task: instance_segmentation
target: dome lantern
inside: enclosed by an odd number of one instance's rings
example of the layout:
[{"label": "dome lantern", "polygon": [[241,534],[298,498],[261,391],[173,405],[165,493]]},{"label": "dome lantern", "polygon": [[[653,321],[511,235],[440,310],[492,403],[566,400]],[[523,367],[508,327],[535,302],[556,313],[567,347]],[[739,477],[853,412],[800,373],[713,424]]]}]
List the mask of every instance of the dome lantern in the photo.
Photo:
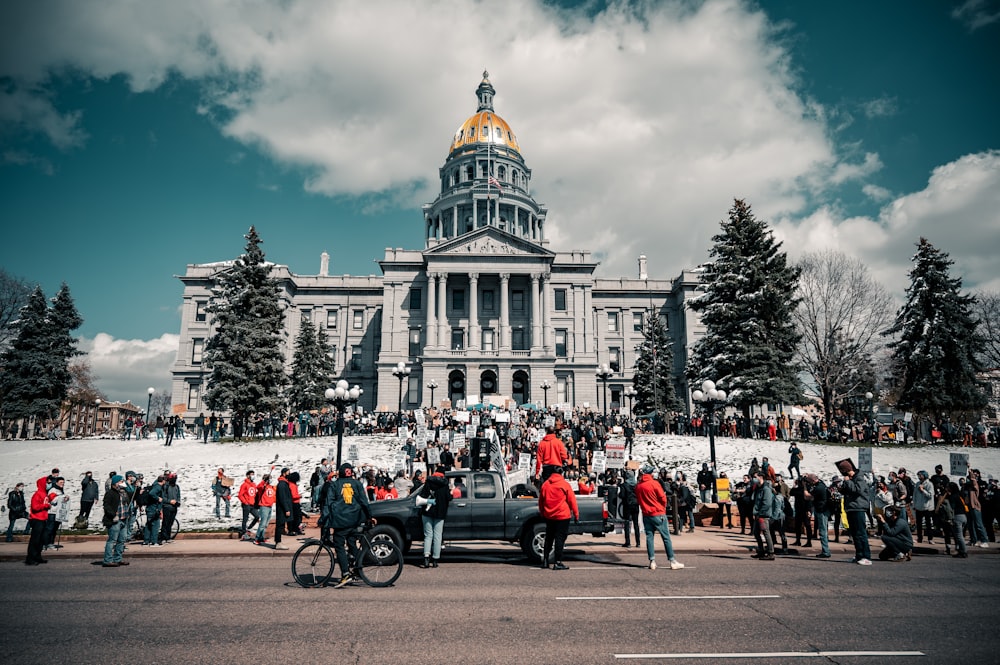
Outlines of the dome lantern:
[{"label": "dome lantern", "polygon": [[495,90],[489,80],[489,76],[488,71],[484,70],[483,75],[483,79],[477,89],[477,95],[479,102],[477,111],[493,111],[493,98],[495,94]]}]

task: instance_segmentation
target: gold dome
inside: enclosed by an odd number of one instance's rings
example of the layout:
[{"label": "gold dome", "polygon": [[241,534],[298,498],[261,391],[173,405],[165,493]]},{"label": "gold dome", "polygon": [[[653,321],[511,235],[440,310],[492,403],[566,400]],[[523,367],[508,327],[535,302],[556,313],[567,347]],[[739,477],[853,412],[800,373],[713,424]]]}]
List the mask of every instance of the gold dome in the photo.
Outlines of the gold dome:
[{"label": "gold dome", "polygon": [[495,113],[490,111],[480,111],[470,117],[460,126],[453,139],[449,152],[467,146],[478,144],[492,143],[496,149],[510,148],[519,153],[520,152],[516,137],[507,122]]}]

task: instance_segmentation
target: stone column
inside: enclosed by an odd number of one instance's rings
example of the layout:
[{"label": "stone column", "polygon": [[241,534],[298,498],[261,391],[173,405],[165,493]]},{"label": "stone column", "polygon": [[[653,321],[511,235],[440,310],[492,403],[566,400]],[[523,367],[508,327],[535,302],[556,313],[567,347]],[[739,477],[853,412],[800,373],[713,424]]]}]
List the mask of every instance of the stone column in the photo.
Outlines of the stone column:
[{"label": "stone column", "polygon": [[450,348],[450,336],[449,325],[447,317],[447,273],[438,273],[438,314],[437,318],[438,326],[438,337],[439,343],[442,348]]},{"label": "stone column", "polygon": [[499,344],[501,350],[510,350],[511,346],[511,334],[509,320],[509,282],[510,274],[506,273],[499,274],[500,282],[500,320],[499,324],[500,328],[500,337]]},{"label": "stone column", "polygon": [[453,238],[458,235],[458,216],[459,212],[458,205],[455,205],[452,209],[453,213],[452,218],[452,232],[451,237]]},{"label": "stone column", "polygon": [[540,275],[532,272],[531,277],[531,331],[531,343],[530,348],[534,351],[540,348],[542,343],[541,334],[540,304],[539,301],[540,296],[539,287],[539,283]]},{"label": "stone column", "polygon": [[438,344],[438,333],[436,319],[436,287],[437,273],[427,273],[427,282],[426,323],[426,348],[431,349],[436,348]]},{"label": "stone column", "polygon": [[554,306],[552,286],[551,283],[551,272],[548,272],[543,275],[544,281],[544,300],[542,310],[543,342],[544,349],[548,353],[554,352],[553,337],[554,334],[551,319],[551,312]]},{"label": "stone column", "polygon": [[480,339],[481,335],[478,318],[478,273],[469,273],[470,292],[469,297],[469,338],[468,349],[480,349]]}]

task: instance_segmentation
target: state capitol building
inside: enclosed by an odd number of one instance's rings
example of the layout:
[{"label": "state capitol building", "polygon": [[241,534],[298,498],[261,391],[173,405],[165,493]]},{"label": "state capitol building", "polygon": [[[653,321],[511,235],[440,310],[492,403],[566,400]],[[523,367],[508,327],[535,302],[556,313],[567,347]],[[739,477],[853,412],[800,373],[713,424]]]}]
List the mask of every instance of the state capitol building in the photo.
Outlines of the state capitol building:
[{"label": "state capitol building", "polygon": [[[433,402],[499,403],[508,400],[602,409],[603,388],[594,371],[604,363],[614,372],[607,382],[608,411],[624,407],[623,389],[630,384],[646,316],[659,316],[666,324],[673,344],[675,387],[679,396],[689,395],[682,373],[690,347],[703,332],[697,316],[684,306],[700,283],[696,271],[685,271],[673,280],[649,279],[645,256],[638,257],[638,271],[635,277],[600,278],[589,250],[552,251],[545,234],[547,210],[531,195],[531,174],[511,126],[493,110],[494,89],[486,72],[476,91],[478,108],[456,131],[440,173],[440,195],[423,208],[424,247],[420,249],[387,249],[379,265],[383,276],[330,276],[328,254],[322,253],[318,275],[292,274],[286,265],[273,266],[285,312],[285,353],[289,367],[301,321],[308,319],[326,330],[339,377],[365,389],[359,405],[366,410],[396,410],[401,383],[391,372],[400,361],[412,370],[402,386],[403,409],[432,406],[431,384],[436,385]],[[172,372],[174,404],[186,403],[185,418],[210,411],[203,402],[209,371],[202,363],[204,345],[214,329],[206,310],[216,274],[232,262],[188,265],[185,274],[179,352]]]}]

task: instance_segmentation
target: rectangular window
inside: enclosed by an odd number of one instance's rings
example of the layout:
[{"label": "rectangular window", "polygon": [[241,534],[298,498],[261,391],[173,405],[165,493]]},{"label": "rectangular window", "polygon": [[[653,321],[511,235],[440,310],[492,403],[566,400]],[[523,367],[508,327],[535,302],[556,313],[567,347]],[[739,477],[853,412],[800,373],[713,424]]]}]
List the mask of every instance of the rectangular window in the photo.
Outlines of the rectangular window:
[{"label": "rectangular window", "polygon": [[412,405],[418,404],[420,399],[420,377],[411,375],[408,379],[408,385],[404,403]]},{"label": "rectangular window", "polygon": [[199,365],[202,363],[202,359],[204,348],[204,339],[200,338],[194,338],[192,341],[192,346],[191,363],[194,365]]},{"label": "rectangular window", "polygon": [[497,491],[494,477],[488,474],[481,474],[477,473],[473,477],[474,486],[473,491],[475,499],[493,499],[497,497]]},{"label": "rectangular window", "polygon": [[452,310],[456,312],[464,312],[465,308],[464,306],[465,302],[465,290],[455,288],[452,292]]},{"label": "rectangular window", "polygon": [[525,335],[523,329],[512,329],[512,350],[527,350],[525,343]]},{"label": "rectangular window", "polygon": [[619,330],[618,317],[618,312],[607,312],[607,319],[608,320],[607,327],[608,332],[616,332]]},{"label": "rectangular window", "polygon": [[622,387],[620,386],[611,386],[610,389],[610,408],[615,409],[621,409]]},{"label": "rectangular window", "polygon": [[567,329],[557,329],[555,332],[555,356],[564,358],[567,357]]},{"label": "rectangular window", "polygon": [[451,338],[451,350],[460,350],[464,349],[464,329],[456,328],[452,329]]},{"label": "rectangular window", "polygon": [[522,313],[524,312],[524,290],[513,290],[511,293],[511,308],[513,312]]},{"label": "rectangular window", "polygon": [[419,328],[411,328],[409,331],[409,348],[408,350],[409,356],[414,357],[420,355],[420,342],[421,332]]},{"label": "rectangular window", "polygon": [[482,351],[493,351],[495,342],[495,334],[493,329],[487,328],[482,329]]},{"label": "rectangular window", "polygon": [[312,309],[305,309],[300,310],[300,320],[303,322],[311,322],[312,318]]},{"label": "rectangular window", "polygon": [[353,315],[353,329],[358,330],[362,330],[364,326],[364,310],[354,310]]},{"label": "rectangular window", "polygon": [[198,410],[200,401],[200,386],[197,384],[188,384],[188,395],[187,406],[188,410]]},{"label": "rectangular window", "polygon": [[609,367],[615,372],[619,372],[621,365],[621,353],[619,347],[609,347]]},{"label": "rectangular window", "polygon": [[197,322],[205,322],[207,319],[207,314],[206,310],[207,302],[205,301],[196,301],[195,304],[196,309],[195,320]]},{"label": "rectangular window", "polygon": [[569,402],[567,391],[567,378],[564,376],[560,376],[556,378],[556,403],[565,404]]},{"label": "rectangular window", "polygon": [[482,293],[482,307],[484,312],[493,312],[495,307],[495,292],[492,290],[484,290]]},{"label": "rectangular window", "polygon": [[557,311],[566,311],[566,289],[554,289],[554,309]]},{"label": "rectangular window", "polygon": [[326,321],[326,327],[329,329],[336,329],[338,324],[338,310],[327,310]]},{"label": "rectangular window", "polygon": [[642,312],[633,312],[633,330],[636,332],[642,332],[643,328],[644,316]]},{"label": "rectangular window", "polygon": [[422,289],[418,288],[411,288],[409,294],[409,310],[422,310]]},{"label": "rectangular window", "polygon": [[359,345],[353,345],[352,348],[351,365],[351,369],[355,371],[360,371],[362,364],[362,347]]}]

